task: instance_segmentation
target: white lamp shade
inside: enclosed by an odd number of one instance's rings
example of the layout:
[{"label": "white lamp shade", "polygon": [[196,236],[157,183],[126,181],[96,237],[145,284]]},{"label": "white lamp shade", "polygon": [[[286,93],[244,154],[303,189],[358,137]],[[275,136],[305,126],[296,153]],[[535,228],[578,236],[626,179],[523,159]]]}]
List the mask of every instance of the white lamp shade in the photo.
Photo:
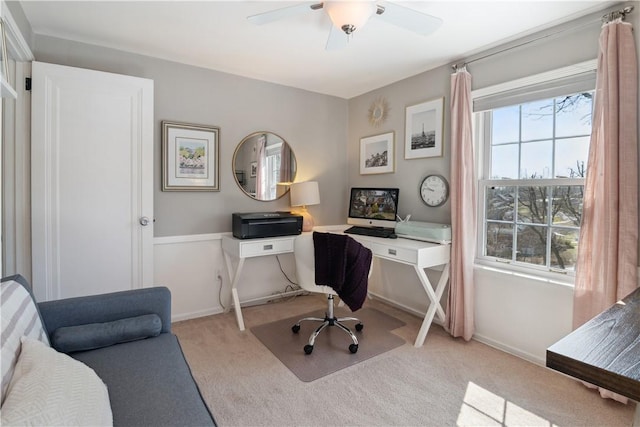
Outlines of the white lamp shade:
[{"label": "white lamp shade", "polygon": [[330,18],[333,24],[340,30],[345,26],[352,26],[356,29],[360,28],[365,25],[368,20],[376,11],[376,5],[374,1],[368,0],[359,0],[355,1],[324,1],[323,8]]},{"label": "white lamp shade", "polygon": [[318,183],[315,181],[308,181],[304,182],[300,182],[291,184],[290,189],[290,196],[291,206],[303,206],[316,205],[320,203],[319,190]]}]

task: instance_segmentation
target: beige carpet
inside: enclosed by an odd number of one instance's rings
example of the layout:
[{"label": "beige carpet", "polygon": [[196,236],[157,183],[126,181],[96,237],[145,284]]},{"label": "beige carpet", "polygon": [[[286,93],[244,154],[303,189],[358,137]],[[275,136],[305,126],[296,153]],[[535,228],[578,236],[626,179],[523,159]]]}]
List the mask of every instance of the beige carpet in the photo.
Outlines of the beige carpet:
[{"label": "beige carpet", "polygon": [[355,321],[344,322],[355,334],[359,343],[358,351],[354,354],[350,353],[349,346],[352,342],[351,338],[344,332],[336,327],[326,327],[315,340],[313,353],[307,355],[303,350],[312,332],[319,326],[321,322],[309,321],[301,322],[299,333],[293,333],[290,328],[302,317],[315,317],[324,318],[324,310],[319,310],[252,327],[251,332],[289,369],[302,381],[309,382],[391,350],[404,344],[404,340],[389,331],[402,327],[405,323],[374,308],[365,308],[354,313],[342,308],[335,308],[336,317],[358,316],[365,328],[357,333],[353,327]]},{"label": "beige carpet", "polygon": [[[406,341],[402,346],[311,382],[302,382],[273,355],[249,330],[242,332],[238,330],[233,312],[176,323],[173,329],[178,336],[195,378],[217,422],[222,426],[516,426],[631,426],[635,404],[624,405],[600,398],[599,394],[558,373],[474,341],[466,342],[452,338],[437,324],[431,327],[423,347],[415,348],[413,344],[421,322],[419,318],[372,299],[365,304],[403,321],[407,325],[392,331]],[[242,309],[247,328],[323,308],[327,302],[321,296],[304,296],[288,301]]]}]

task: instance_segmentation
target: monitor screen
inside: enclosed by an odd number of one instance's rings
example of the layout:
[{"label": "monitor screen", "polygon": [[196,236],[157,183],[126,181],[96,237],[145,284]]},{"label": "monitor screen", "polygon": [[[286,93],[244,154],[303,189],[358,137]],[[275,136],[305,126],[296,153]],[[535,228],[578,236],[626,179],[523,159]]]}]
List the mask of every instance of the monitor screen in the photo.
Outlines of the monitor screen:
[{"label": "monitor screen", "polygon": [[348,217],[347,223],[353,225],[394,228],[398,209],[398,204],[399,188],[351,188]]}]

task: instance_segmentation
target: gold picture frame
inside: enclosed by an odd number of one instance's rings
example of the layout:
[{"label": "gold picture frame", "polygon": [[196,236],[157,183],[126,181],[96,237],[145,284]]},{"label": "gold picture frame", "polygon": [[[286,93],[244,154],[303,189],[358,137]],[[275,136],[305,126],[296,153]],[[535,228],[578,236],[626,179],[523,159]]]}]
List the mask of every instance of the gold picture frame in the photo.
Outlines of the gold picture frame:
[{"label": "gold picture frame", "polygon": [[162,121],[162,146],[163,170],[162,191],[219,191],[219,137],[220,131],[218,127],[212,126]]}]

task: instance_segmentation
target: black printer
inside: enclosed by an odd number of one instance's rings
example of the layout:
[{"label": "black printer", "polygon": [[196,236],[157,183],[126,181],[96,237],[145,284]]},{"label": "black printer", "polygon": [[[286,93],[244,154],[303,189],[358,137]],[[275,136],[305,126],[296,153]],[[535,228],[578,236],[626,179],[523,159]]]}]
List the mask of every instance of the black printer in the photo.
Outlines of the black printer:
[{"label": "black printer", "polygon": [[240,239],[246,239],[272,237],[301,234],[302,230],[303,217],[289,212],[256,212],[252,213],[232,213],[232,228],[233,236]]}]

